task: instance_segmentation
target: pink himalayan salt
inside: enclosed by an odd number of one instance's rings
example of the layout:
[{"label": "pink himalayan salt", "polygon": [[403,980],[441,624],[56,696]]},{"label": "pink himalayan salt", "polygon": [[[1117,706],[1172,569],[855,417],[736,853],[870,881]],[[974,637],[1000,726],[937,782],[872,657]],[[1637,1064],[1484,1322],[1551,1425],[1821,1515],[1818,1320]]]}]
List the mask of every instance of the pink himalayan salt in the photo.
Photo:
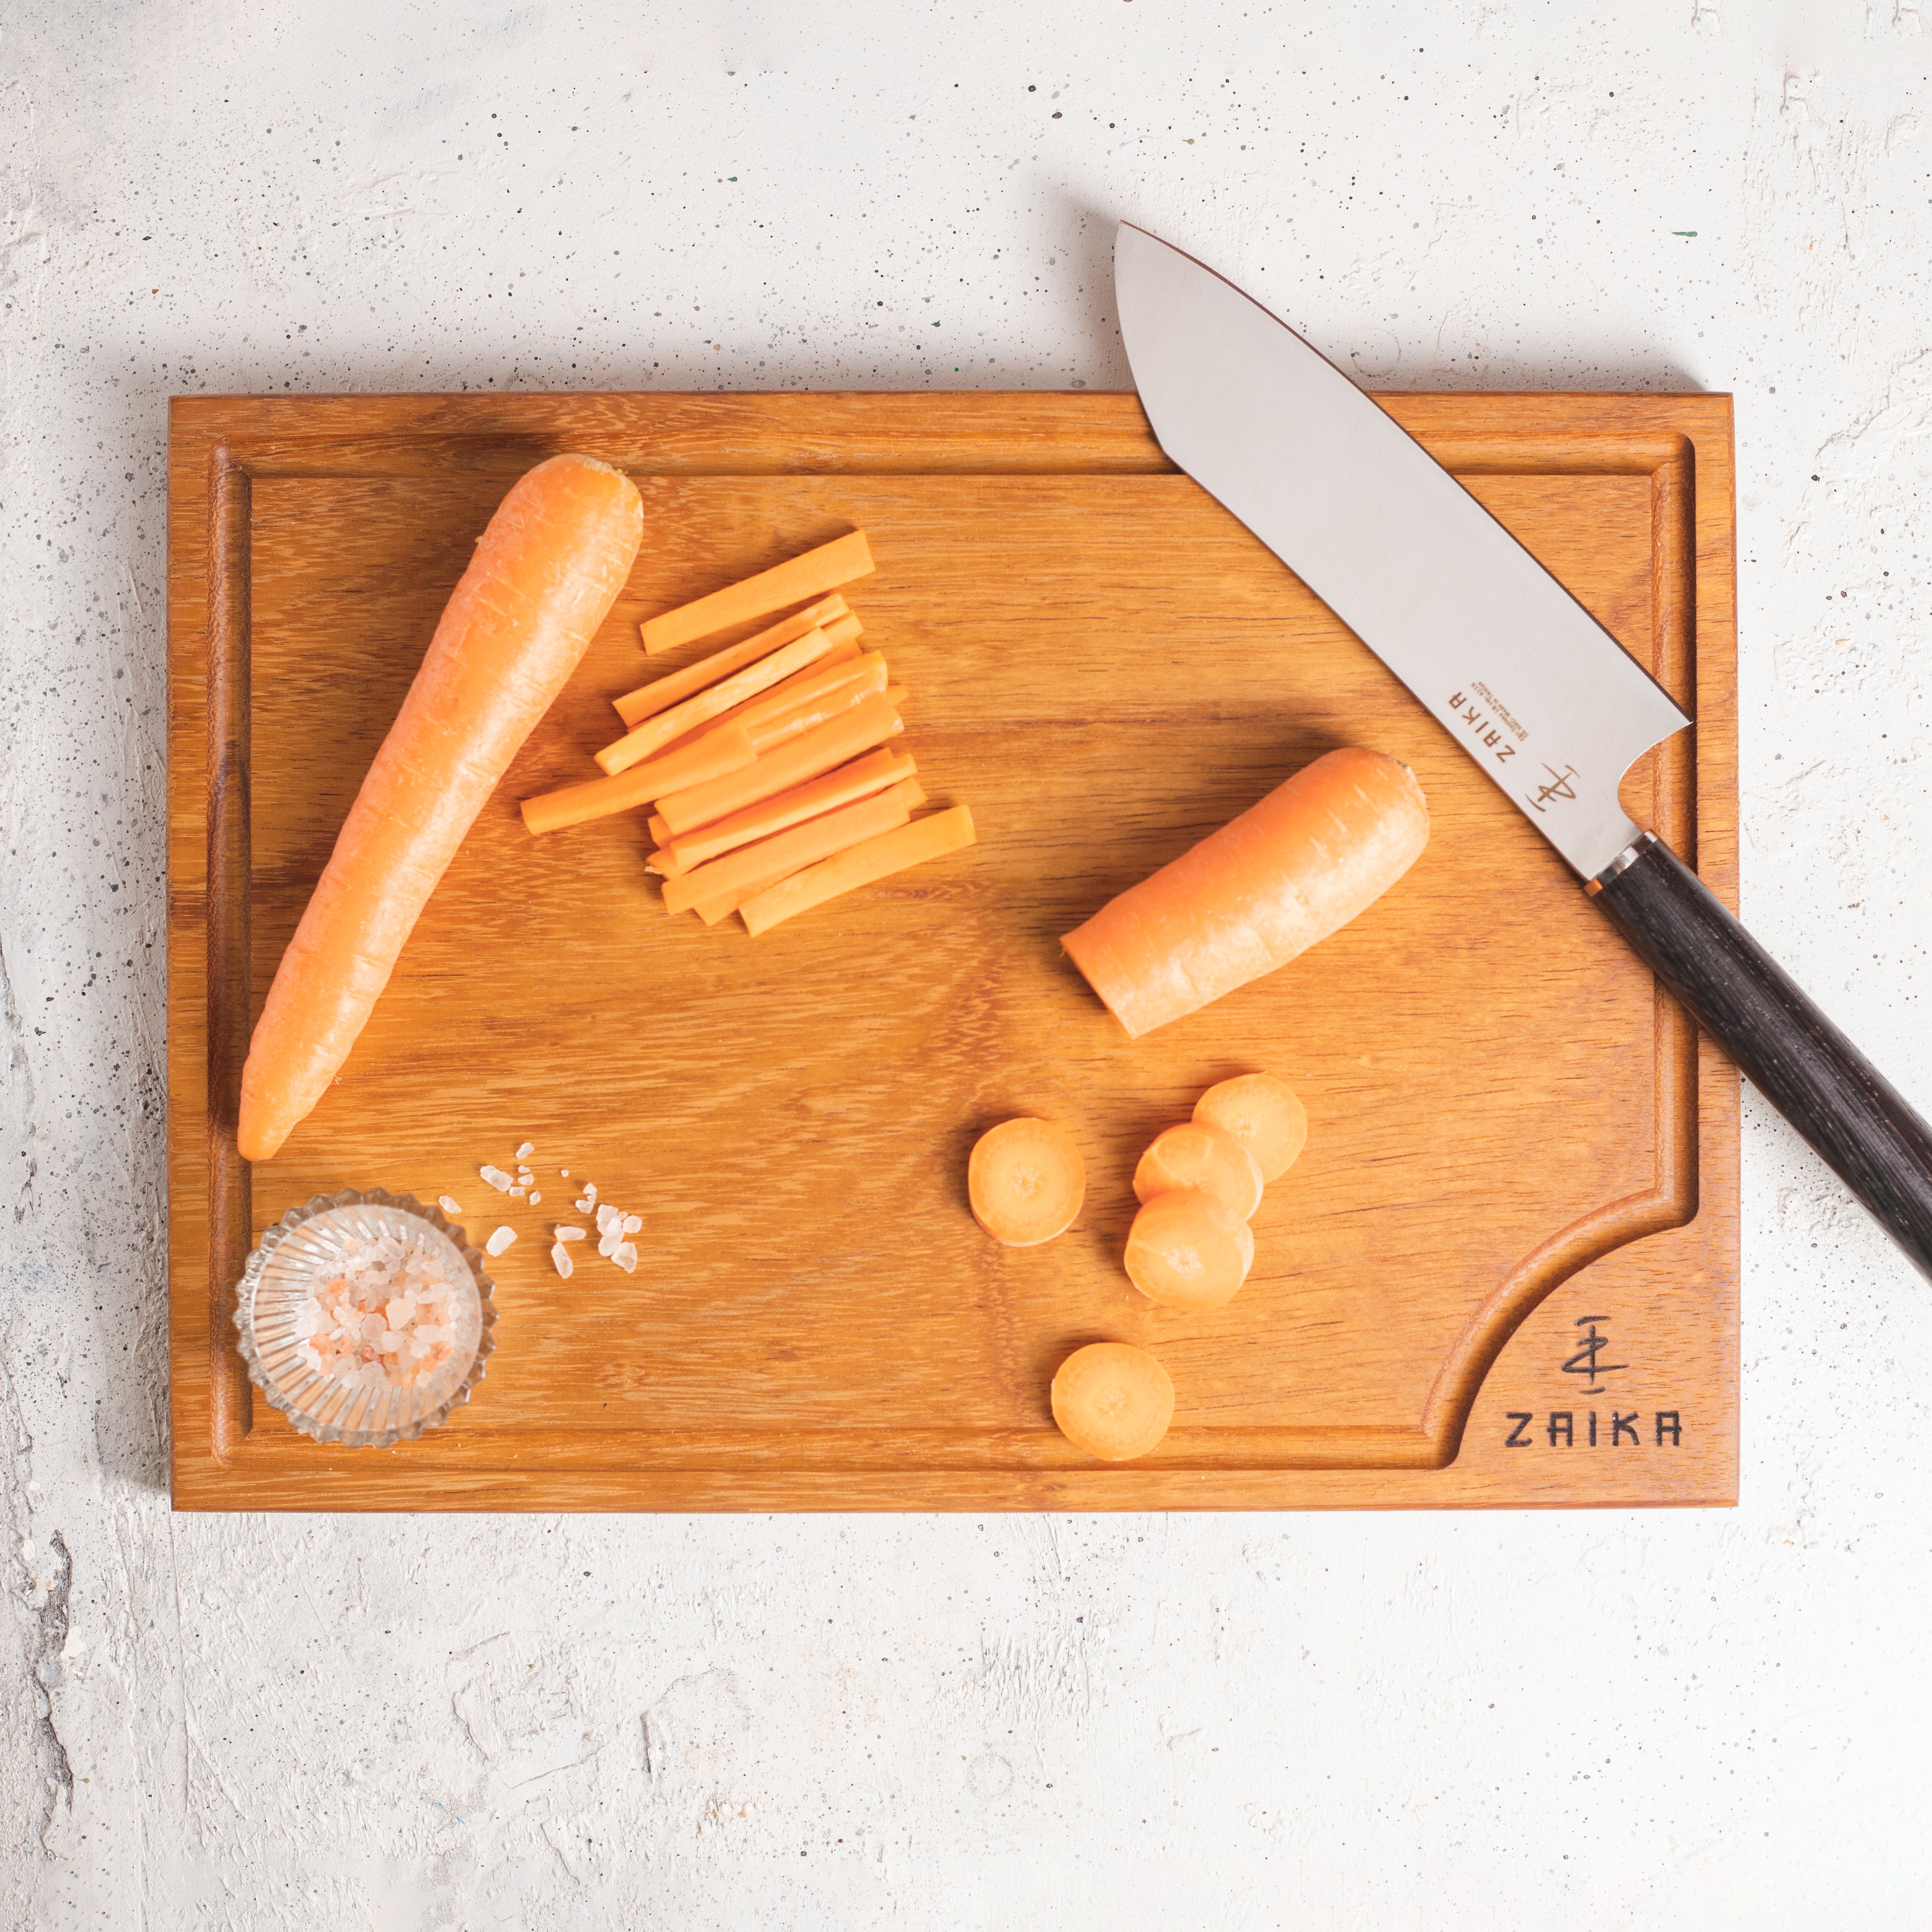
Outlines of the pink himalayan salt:
[{"label": "pink himalayan salt", "polygon": [[446,1274],[441,1257],[426,1245],[382,1234],[371,1239],[352,1239],[344,1249],[337,1274],[316,1288],[296,1318],[301,1359],[308,1367],[338,1383],[375,1388],[406,1388],[436,1374],[451,1358],[470,1285],[466,1278],[454,1281]]}]

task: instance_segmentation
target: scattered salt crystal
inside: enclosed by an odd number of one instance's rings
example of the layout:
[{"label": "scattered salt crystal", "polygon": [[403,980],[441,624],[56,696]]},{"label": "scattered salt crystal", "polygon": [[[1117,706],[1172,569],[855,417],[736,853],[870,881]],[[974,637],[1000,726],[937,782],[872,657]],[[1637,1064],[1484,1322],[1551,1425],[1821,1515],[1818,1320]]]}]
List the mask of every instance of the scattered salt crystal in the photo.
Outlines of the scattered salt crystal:
[{"label": "scattered salt crystal", "polygon": [[566,1168],[559,1169],[560,1178],[569,1178],[570,1171]]},{"label": "scattered salt crystal", "polygon": [[622,1232],[626,1234],[632,1234],[640,1231],[644,1224],[641,1216],[627,1214],[622,1217]]},{"label": "scattered salt crystal", "polygon": [[574,1274],[574,1264],[569,1249],[560,1240],[552,1246],[550,1258],[559,1276],[567,1280]]},{"label": "scattered salt crystal", "polygon": [[578,1198],[573,1204],[574,1210],[580,1214],[586,1214],[590,1212],[593,1204],[588,1196]]},{"label": "scattered salt crystal", "polygon": [[464,1211],[460,1204],[448,1195],[444,1194],[439,1197],[438,1204],[445,1214],[452,1215],[461,1215]]},{"label": "scattered salt crystal", "polygon": [[513,1185],[513,1177],[505,1171],[493,1166],[485,1165],[479,1169],[480,1177],[497,1191],[506,1191]]},{"label": "scattered salt crystal", "polygon": [[520,1161],[526,1160],[534,1151],[534,1143],[526,1140],[516,1150],[516,1158]]},{"label": "scattered salt crystal", "polygon": [[615,1264],[627,1273],[634,1272],[638,1262],[638,1251],[634,1243],[626,1240],[620,1243],[611,1252],[610,1258]]},{"label": "scattered salt crystal", "polygon": [[489,1237],[485,1244],[487,1252],[493,1257],[500,1256],[517,1238],[515,1231],[506,1226],[500,1226]]},{"label": "scattered salt crystal", "polygon": [[583,1185],[583,1193],[588,1200],[594,1203],[598,1197],[598,1190],[594,1182],[586,1181]]},{"label": "scattered salt crystal", "polygon": [[532,1190],[528,1196],[529,1204],[533,1207],[541,1202],[542,1196],[540,1192]]},{"label": "scattered salt crystal", "polygon": [[556,1241],[563,1242],[584,1240],[586,1237],[586,1231],[582,1228],[567,1224],[558,1224],[553,1231]]},{"label": "scattered salt crystal", "polygon": [[512,1198],[524,1198],[526,1192],[526,1188],[522,1185],[515,1185],[506,1190]]},{"label": "scattered salt crystal", "polygon": [[621,1225],[614,1225],[604,1228],[599,1242],[598,1252],[601,1256],[608,1257],[613,1256],[622,1240]]},{"label": "scattered salt crystal", "polygon": [[609,1204],[599,1204],[596,1210],[596,1222],[600,1232],[607,1232],[614,1222],[620,1221],[622,1218],[620,1211],[614,1206]]}]

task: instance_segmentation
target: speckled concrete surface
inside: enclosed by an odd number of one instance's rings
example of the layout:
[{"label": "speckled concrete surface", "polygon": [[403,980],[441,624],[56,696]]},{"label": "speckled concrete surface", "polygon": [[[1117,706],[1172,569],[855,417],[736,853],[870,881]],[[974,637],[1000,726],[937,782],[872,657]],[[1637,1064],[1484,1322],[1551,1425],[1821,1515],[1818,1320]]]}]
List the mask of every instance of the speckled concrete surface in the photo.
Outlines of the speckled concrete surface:
[{"label": "speckled concrete surface", "polygon": [[1746,914],[1920,1106],[1932,1105],[1930,739],[1932,736],[1930,58],[1912,0],[1808,4],[1088,0],[910,8],[15,1],[0,26],[2,686],[0,1462],[8,1612],[0,1636],[0,1926],[656,1927],[1916,1927],[1932,1915],[1924,1604],[1932,1587],[1931,1298],[1774,1118],[1747,1116],[1744,1504],[1734,1513],[1625,1516],[812,1520],[171,1519],[164,1494],[163,470],[165,398],[177,391],[482,386],[1122,385],[1106,274],[1112,220],[1133,214],[1228,268],[1377,385],[1729,388],[1738,396]]}]

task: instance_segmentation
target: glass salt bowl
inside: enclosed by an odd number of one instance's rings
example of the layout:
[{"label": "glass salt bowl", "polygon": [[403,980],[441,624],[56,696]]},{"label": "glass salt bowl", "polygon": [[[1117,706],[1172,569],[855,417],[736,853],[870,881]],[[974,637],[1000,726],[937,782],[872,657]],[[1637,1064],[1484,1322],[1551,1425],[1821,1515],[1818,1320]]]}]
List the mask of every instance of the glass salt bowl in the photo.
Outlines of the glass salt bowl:
[{"label": "glass salt bowl", "polygon": [[[317,1195],[268,1228],[249,1256],[238,1288],[235,1320],[250,1378],[296,1429],[322,1442],[382,1448],[412,1438],[442,1422],[483,1378],[496,1315],[484,1258],[437,1208],[425,1207],[412,1196],[348,1190],[332,1196]],[[452,1285],[450,1354],[406,1386],[348,1382],[325,1372],[302,1325],[304,1312],[316,1310],[320,1291],[340,1276],[350,1246],[388,1236],[438,1266],[444,1280]]]}]

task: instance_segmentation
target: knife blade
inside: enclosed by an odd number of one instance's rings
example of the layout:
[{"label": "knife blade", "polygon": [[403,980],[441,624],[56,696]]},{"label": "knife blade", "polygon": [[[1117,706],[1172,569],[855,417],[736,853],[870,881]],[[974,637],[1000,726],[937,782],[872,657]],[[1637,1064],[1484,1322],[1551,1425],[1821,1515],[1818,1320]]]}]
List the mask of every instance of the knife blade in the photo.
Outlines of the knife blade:
[{"label": "knife blade", "polygon": [[1463,487],[1336,366],[1238,286],[1147,231],[1123,222],[1115,237],[1115,282],[1123,340],[1150,425],[1165,453],[1257,536],[1396,674],[1572,868],[1631,947],[1864,1202],[1923,1274],[1932,1280],[1932,1130],[1667,846],[1624,813],[1617,787],[1632,761],[1690,721],[1606,630]]}]

